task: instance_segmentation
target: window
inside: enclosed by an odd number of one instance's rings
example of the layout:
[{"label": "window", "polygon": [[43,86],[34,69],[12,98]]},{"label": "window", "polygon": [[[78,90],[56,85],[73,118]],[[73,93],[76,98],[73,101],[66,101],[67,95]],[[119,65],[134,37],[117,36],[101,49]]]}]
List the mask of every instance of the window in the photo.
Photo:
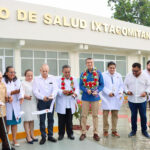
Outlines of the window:
[{"label": "window", "polygon": [[14,64],[14,50],[12,49],[1,48],[0,51],[0,71],[2,71],[4,73],[7,66],[13,66]]},{"label": "window", "polygon": [[115,62],[117,66],[116,71],[120,73],[124,79],[125,75],[126,77],[126,68],[127,70],[126,63],[126,56],[122,56],[108,55],[101,54],[89,53],[80,53],[79,57],[80,57],[79,67],[80,71],[80,73],[84,71],[86,67],[85,64],[85,59],[89,57],[93,58],[94,60],[94,66],[99,70],[102,72],[106,71],[107,70],[107,66],[108,62],[113,61]]},{"label": "window", "polygon": [[146,68],[146,59],[147,58],[143,57],[143,70],[147,69]]},{"label": "window", "polygon": [[62,70],[62,66],[66,64],[69,64],[69,56],[68,52],[64,52],[50,51],[42,51],[26,50],[22,50],[21,53],[21,72],[22,76],[23,76],[26,69],[32,69],[34,73],[35,76],[38,76],[40,73],[40,69],[41,65],[45,63],[49,65],[50,69],[50,74],[57,75],[61,75]]}]

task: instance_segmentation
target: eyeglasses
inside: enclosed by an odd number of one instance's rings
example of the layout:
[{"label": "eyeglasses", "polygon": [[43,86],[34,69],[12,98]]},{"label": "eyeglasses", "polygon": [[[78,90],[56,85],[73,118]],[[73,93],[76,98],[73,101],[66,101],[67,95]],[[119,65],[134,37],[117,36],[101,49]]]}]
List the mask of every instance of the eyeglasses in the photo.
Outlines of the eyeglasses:
[{"label": "eyeglasses", "polygon": [[8,72],[11,74],[16,74],[16,72]]}]

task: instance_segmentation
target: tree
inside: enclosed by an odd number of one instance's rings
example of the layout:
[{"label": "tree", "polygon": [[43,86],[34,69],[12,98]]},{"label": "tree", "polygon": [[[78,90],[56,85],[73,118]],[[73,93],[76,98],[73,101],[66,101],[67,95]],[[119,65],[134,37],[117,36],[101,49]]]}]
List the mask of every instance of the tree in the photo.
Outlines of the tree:
[{"label": "tree", "polygon": [[113,10],[113,15],[112,17],[116,19],[123,20],[129,22],[138,24],[148,26],[150,26],[150,0],[108,0],[108,6],[111,7],[112,12]]}]

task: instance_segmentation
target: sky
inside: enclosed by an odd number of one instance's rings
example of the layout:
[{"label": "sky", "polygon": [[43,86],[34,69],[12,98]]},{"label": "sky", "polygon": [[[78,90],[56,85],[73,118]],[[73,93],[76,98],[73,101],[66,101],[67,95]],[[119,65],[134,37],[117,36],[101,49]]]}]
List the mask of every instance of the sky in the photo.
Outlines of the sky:
[{"label": "sky", "polygon": [[16,1],[21,1],[37,4],[46,5],[54,7],[61,8],[65,9],[70,10],[81,12],[89,14],[91,14],[104,17],[109,18],[112,16],[112,10],[111,12],[110,7],[107,6],[107,0],[18,0]]}]

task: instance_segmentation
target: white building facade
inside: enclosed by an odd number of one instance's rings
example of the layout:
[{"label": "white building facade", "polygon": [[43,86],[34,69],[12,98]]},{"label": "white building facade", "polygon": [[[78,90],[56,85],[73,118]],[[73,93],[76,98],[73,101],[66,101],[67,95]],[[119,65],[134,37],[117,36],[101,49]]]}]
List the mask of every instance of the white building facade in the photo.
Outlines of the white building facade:
[{"label": "white building facade", "polygon": [[127,73],[131,71],[132,63],[140,62],[144,70],[146,66],[146,61],[150,59],[150,28],[113,19],[104,18],[96,16],[50,7],[14,1],[1,0],[0,3],[0,70],[4,72],[7,65],[12,65],[15,67],[18,77],[23,78],[25,69],[32,69],[35,76],[39,75],[40,66],[44,63],[50,64],[50,73],[54,75],[60,75],[62,66],[65,64],[70,64],[73,76],[79,77],[81,72],[85,69],[85,59],[91,56],[94,60],[94,66],[102,72],[107,69],[107,64],[110,60],[116,62],[117,66],[117,70],[124,78]]}]

